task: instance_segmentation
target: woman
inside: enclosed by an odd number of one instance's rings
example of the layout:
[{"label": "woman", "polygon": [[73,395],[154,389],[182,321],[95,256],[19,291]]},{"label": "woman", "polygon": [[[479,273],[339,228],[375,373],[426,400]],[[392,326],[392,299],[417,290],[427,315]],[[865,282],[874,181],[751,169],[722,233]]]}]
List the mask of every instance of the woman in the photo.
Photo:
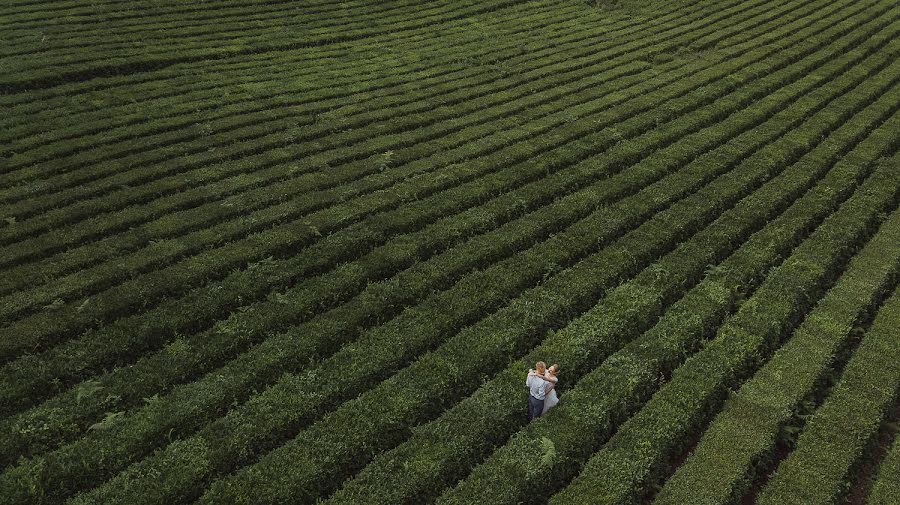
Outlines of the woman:
[{"label": "woman", "polygon": [[[550,408],[554,407],[559,401],[557,394],[555,390],[556,381],[548,381],[548,385],[544,400],[542,415],[546,414]],[[553,377],[553,378],[558,380],[558,376],[560,370],[558,364],[554,364],[549,367],[545,373],[545,378]]]}]

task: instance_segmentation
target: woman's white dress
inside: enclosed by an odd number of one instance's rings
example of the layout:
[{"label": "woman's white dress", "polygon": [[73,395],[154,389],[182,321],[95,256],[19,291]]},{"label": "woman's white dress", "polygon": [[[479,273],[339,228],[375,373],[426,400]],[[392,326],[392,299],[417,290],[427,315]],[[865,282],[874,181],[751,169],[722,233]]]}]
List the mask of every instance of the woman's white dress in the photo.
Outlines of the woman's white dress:
[{"label": "woman's white dress", "polygon": [[554,388],[545,395],[543,410],[541,414],[546,414],[549,409],[557,405],[559,401],[555,388]]}]

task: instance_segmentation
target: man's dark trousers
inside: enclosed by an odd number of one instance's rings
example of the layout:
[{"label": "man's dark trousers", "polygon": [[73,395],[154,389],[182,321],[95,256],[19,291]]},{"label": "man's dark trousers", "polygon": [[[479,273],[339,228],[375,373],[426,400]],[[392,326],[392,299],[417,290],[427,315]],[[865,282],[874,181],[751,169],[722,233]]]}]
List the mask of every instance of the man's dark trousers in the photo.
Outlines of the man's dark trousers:
[{"label": "man's dark trousers", "polygon": [[529,422],[536,418],[541,416],[543,410],[544,404],[544,400],[535,398],[533,395],[529,394],[528,413],[528,420]]}]

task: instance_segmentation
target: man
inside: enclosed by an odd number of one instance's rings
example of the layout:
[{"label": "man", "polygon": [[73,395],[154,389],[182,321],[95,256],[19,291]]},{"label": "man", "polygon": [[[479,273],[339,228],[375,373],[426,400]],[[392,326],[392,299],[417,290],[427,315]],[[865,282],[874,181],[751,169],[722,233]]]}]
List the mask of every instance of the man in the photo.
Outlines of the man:
[{"label": "man", "polygon": [[529,422],[543,413],[544,401],[548,386],[558,380],[554,376],[545,377],[546,371],[546,364],[542,361],[538,361],[535,365],[535,369],[529,370],[525,386],[529,388],[528,419]]}]

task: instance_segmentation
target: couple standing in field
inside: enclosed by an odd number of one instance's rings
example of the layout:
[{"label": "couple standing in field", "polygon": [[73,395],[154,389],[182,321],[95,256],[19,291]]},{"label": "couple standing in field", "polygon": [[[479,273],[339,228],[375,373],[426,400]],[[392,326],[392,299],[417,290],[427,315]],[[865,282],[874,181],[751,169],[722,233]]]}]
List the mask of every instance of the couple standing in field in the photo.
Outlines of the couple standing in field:
[{"label": "couple standing in field", "polygon": [[559,400],[555,390],[555,386],[558,381],[559,367],[556,363],[548,368],[543,361],[538,361],[533,369],[529,370],[526,381],[526,386],[529,390],[528,411],[528,422],[532,421],[533,419],[542,415],[557,404]]}]

